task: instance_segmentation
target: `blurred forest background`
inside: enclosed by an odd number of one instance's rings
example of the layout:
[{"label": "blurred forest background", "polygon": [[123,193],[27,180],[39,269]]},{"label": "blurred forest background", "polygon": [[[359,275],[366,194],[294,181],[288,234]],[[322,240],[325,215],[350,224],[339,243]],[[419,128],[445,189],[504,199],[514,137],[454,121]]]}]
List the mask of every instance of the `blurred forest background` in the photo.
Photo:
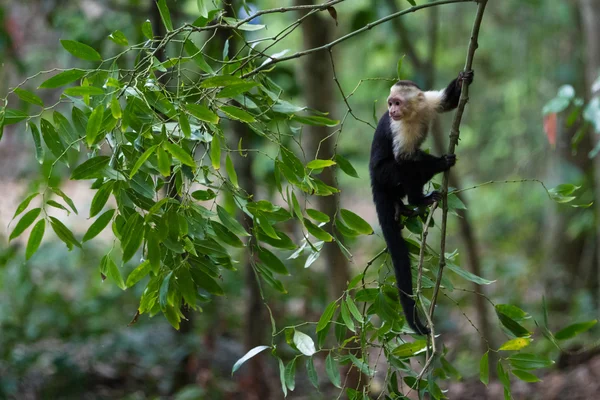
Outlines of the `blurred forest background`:
[{"label": "blurred forest background", "polygon": [[[474,64],[475,76],[461,129],[457,164],[451,175],[450,186],[464,190],[460,195],[467,207],[449,218],[447,249],[457,249],[462,267],[495,283],[483,286],[457,280],[454,292],[440,298],[435,322],[458,378],[446,386],[449,398],[502,398],[502,386],[493,379],[487,389],[479,380],[479,358],[489,347],[497,348],[506,340],[490,302],[515,304],[541,320],[544,297],[551,330],[598,318],[600,291],[600,156],[596,156],[600,121],[600,106],[588,107],[595,91],[600,91],[600,2],[593,0],[503,0],[488,2]],[[176,331],[161,314],[153,318],[143,315],[131,327],[143,288],[139,285],[125,291],[101,279],[98,266],[113,238],[106,232],[82,250],[69,251],[53,234],[47,234],[37,254],[25,262],[26,235],[8,243],[17,204],[41,185],[50,165],[36,163],[32,137],[21,124],[6,126],[0,145],[0,238],[0,397],[17,399],[88,398],[266,399],[282,397],[277,363],[265,352],[231,376],[231,366],[253,346],[269,343],[269,315],[253,284],[254,273],[240,264],[237,271],[224,271],[221,284],[226,295],[204,306]],[[463,67],[476,5],[459,3],[422,10],[382,24],[333,48],[337,79],[346,96],[362,82],[348,101],[355,116],[371,123],[385,110],[385,100],[402,56],[402,76],[426,88],[443,88]],[[149,19],[156,35],[164,29],[153,0],[1,0],[0,5],[0,93],[4,93],[38,71],[77,66],[80,62],[61,48],[59,39],[79,40],[102,52],[114,52],[114,44],[106,36],[120,29],[132,44],[145,41],[140,25]],[[350,280],[365,268],[366,263],[384,248],[371,199],[367,166],[373,129],[355,118],[346,118],[338,141],[321,142],[320,159],[336,150],[355,166],[358,178],[339,173],[321,178],[342,191],[338,196],[313,198],[312,206],[332,216],[338,206],[351,209],[375,227],[375,234],[350,241],[351,260],[330,243],[309,269],[298,258],[286,261],[293,274],[282,279],[289,293],[266,296],[272,314],[282,326],[318,320],[328,303],[342,294]],[[600,357],[597,326],[558,349],[537,333],[531,347],[558,363],[543,372],[539,383],[514,382],[514,398],[591,399],[600,391]],[[328,51],[278,64],[269,75],[285,92],[286,100],[329,113],[329,118],[343,119],[348,109],[333,78]],[[326,43],[411,4],[404,0],[353,0],[337,5],[336,21],[326,12],[318,13],[270,50],[270,54],[289,49],[291,53]],[[277,198],[272,169],[266,159],[249,157],[237,168],[240,185],[264,198]],[[54,179],[82,210],[88,209],[95,193],[84,183],[56,173]],[[446,115],[436,123],[424,147],[438,155],[445,152],[452,115]],[[576,203],[591,207],[572,207],[551,201],[540,180],[549,189],[565,182],[578,186]],[[198,18],[197,0],[167,1],[175,27]],[[259,23],[267,25],[267,33],[277,33],[300,17],[297,12],[263,15]],[[312,392],[308,379],[299,373],[292,398],[331,398],[325,381],[321,393]],[[315,154],[319,140],[335,130],[327,127],[306,127],[305,139],[308,154]],[[60,217],[78,237],[84,234],[90,222],[85,212]],[[297,1],[256,0],[245,4],[256,10],[304,3]],[[218,6],[243,15],[242,0]],[[40,94],[47,105],[56,102],[58,95],[50,89]],[[430,231],[429,246],[439,246],[438,225]],[[383,391],[382,382],[376,375],[371,385],[374,393]],[[24,109],[29,106],[12,98],[10,107]],[[314,362],[322,372],[324,360]]]}]

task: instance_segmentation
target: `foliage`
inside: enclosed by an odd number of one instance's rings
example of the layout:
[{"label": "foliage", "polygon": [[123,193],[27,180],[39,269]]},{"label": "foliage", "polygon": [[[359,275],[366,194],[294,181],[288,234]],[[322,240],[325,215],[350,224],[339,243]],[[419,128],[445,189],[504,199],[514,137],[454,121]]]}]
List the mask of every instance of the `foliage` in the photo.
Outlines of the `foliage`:
[{"label": "foliage", "polygon": [[[337,168],[350,177],[359,176],[351,161],[339,154],[330,160],[302,158],[299,137],[304,125],[343,127],[323,110],[312,110],[292,103],[270,73],[279,56],[258,51],[243,34],[265,28],[255,22],[227,17],[210,2],[198,1],[200,17],[190,24],[174,27],[166,1],[157,2],[166,33],[163,37],[155,36],[150,23],[144,23],[141,29],[148,40],[131,46],[125,33],[113,31],[108,38],[122,49],[116,55],[106,55],[76,40],[61,40],[63,49],[92,66],[62,70],[38,83],[41,90],[61,90],[59,104],[46,105],[30,87],[36,77],[10,90],[0,114],[0,127],[25,122],[35,144],[34,155],[38,162],[52,164],[44,189],[26,196],[15,212],[16,223],[8,239],[16,239],[32,227],[25,250],[26,260],[36,254],[49,227],[70,251],[76,248],[88,249],[96,237],[110,226],[115,240],[112,248],[100,259],[99,273],[123,290],[139,290],[138,314],[153,316],[160,313],[178,330],[186,307],[201,312],[215,297],[225,295],[224,276],[237,269],[236,256],[246,253],[258,278],[282,296],[289,290],[283,277],[290,274],[290,261],[305,256],[305,269],[311,266],[326,245],[336,245],[350,258],[349,242],[373,233],[372,227],[355,211],[341,208],[331,217],[309,207],[312,196],[333,196],[339,189],[326,185],[318,175],[326,168]],[[351,366],[371,378],[376,373],[367,356],[371,350],[385,356],[391,367],[386,374],[387,394],[401,398],[400,384],[436,399],[445,397],[439,383],[443,378],[456,376],[456,370],[432,342],[419,338],[408,342],[403,335],[410,334],[403,318],[394,281],[383,277],[384,262],[371,268],[377,257],[349,283],[347,291],[325,308],[318,320],[279,328],[280,322],[272,319],[272,342],[250,350],[231,367],[234,374],[244,362],[268,349],[278,362],[283,394],[294,390],[297,367],[304,364],[312,385],[319,387],[313,357],[324,355],[326,375],[331,383],[352,398],[366,398],[366,394],[345,387],[340,366]],[[499,323],[508,339],[499,349],[490,348],[480,361],[480,381],[489,383],[488,351],[501,352],[495,371],[510,398],[510,374],[526,382],[538,381],[532,372],[553,365],[551,359],[522,350],[531,345],[536,325],[554,346],[594,326],[595,320],[571,325],[553,334],[545,321],[539,324],[528,313],[513,304],[494,304]],[[495,282],[461,269],[457,253],[441,254],[425,244],[424,234],[420,242],[407,238],[413,256],[424,268],[417,274],[421,289],[427,293],[434,288],[441,257],[456,276],[442,276],[442,290],[452,294],[455,278],[487,286]],[[95,192],[88,214],[94,220],[81,239],[48,210],[79,213],[76,203],[52,182],[51,173],[62,165],[70,171],[71,180],[86,180]],[[253,152],[269,161],[279,200],[273,201],[245,191],[235,162]],[[562,185],[546,192],[558,203],[572,203],[577,185]],[[232,135],[233,124],[244,124],[262,145],[252,147]],[[407,219],[404,224],[414,235],[422,235],[431,225],[424,216]],[[409,361],[436,350],[431,370],[415,371]],[[7,107],[10,95],[37,108],[35,113]],[[302,231],[302,240],[297,244],[285,233],[292,226]],[[447,205],[455,212],[465,207],[458,197],[451,195]],[[284,362],[283,342],[293,350],[293,358]],[[213,34],[226,32],[229,38],[217,44]],[[137,264],[126,276],[123,272],[128,261]],[[417,299],[426,307],[429,299],[420,291]],[[230,49],[241,42],[241,50],[232,55]],[[399,59],[396,72],[400,77],[403,61]],[[33,200],[41,200],[41,206],[29,208]],[[219,56],[208,50],[218,47]]]}]

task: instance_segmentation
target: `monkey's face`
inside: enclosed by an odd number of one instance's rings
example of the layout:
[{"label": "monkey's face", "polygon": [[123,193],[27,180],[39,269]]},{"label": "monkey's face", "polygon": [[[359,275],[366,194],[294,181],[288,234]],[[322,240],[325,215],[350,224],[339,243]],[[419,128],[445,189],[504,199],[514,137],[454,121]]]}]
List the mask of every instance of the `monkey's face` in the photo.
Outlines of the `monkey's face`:
[{"label": "monkey's face", "polygon": [[411,86],[402,86],[394,85],[390,91],[390,95],[387,100],[389,117],[396,121],[404,119],[412,119],[419,109],[419,105],[424,98],[423,94],[418,88]]}]

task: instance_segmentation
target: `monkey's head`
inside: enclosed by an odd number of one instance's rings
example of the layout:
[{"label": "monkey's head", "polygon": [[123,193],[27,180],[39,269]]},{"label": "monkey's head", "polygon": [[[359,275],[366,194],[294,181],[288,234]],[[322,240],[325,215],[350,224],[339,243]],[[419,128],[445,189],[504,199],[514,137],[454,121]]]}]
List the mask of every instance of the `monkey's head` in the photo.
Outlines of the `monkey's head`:
[{"label": "monkey's head", "polygon": [[396,121],[403,120],[401,119],[409,120],[418,115],[421,108],[424,103],[425,97],[422,91],[414,82],[406,80],[400,80],[390,88],[390,94],[387,100],[388,104],[388,111],[390,118]]}]

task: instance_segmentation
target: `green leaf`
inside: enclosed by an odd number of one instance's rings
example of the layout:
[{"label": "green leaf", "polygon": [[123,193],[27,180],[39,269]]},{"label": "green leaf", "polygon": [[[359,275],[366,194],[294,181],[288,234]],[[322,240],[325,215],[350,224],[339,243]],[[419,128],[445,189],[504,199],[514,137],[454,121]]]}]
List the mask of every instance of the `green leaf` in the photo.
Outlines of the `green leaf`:
[{"label": "green leaf", "polygon": [[15,90],[14,88],[14,93],[22,100],[28,103],[40,106],[40,107],[44,107],[44,104],[41,98],[38,97],[38,96],[31,92],[20,88],[16,88]]},{"label": "green leaf", "polygon": [[595,318],[594,320],[578,323],[573,324],[559,331],[555,335],[556,340],[566,340],[574,337],[588,330],[597,324],[597,320]]},{"label": "green leaf", "polygon": [[316,353],[316,351],[313,339],[309,336],[298,330],[294,330],[293,342],[297,349],[303,354],[307,356],[311,356]]},{"label": "green leaf", "polygon": [[114,208],[113,210],[109,210],[104,213],[97,218],[88,229],[83,237],[82,242],[85,242],[90,240],[97,236],[99,233],[103,231],[111,220],[115,212]]},{"label": "green leaf", "polygon": [[166,177],[170,176],[171,172],[171,158],[167,153],[162,147],[158,147],[157,152],[157,163],[158,169],[161,174]]},{"label": "green leaf", "polygon": [[173,274],[173,270],[166,275],[166,276],[162,282],[159,291],[159,301],[160,307],[162,310],[166,309],[167,305],[169,304],[168,301],[168,295],[170,280]]},{"label": "green leaf", "polygon": [[197,268],[191,268],[190,272],[195,283],[200,287],[204,289],[211,294],[220,296],[224,295],[224,291],[216,281],[210,276]]},{"label": "green leaf", "polygon": [[152,40],[154,37],[152,28],[152,24],[150,20],[146,20],[142,25],[142,32],[144,36],[148,39]]},{"label": "green leaf", "polygon": [[353,300],[350,296],[346,296],[346,304],[350,312],[356,321],[357,321],[362,324],[364,321],[362,313],[359,311]]},{"label": "green leaf", "polygon": [[496,308],[496,313],[502,325],[506,328],[513,334],[517,337],[528,337],[532,334],[530,332],[517,322],[515,321],[507,315],[500,311]]},{"label": "green leaf", "polygon": [[100,104],[93,110],[89,118],[88,123],[86,129],[86,143],[90,148],[96,141],[97,137],[101,130],[102,124],[104,117],[104,104]]},{"label": "green leaf", "polygon": [[259,258],[264,264],[268,269],[276,273],[286,275],[290,275],[287,269],[281,260],[271,252],[265,248],[258,246],[258,254]]},{"label": "green leaf", "polygon": [[[403,56],[398,60],[397,65],[397,79],[400,80],[402,75],[401,73],[404,56]],[[408,0],[413,6],[415,5],[414,0]]]},{"label": "green leaf", "polygon": [[233,119],[248,123],[251,123],[256,121],[254,117],[248,112],[237,107],[231,106],[223,106],[219,108],[223,112],[229,117]]},{"label": "green leaf", "polygon": [[50,199],[48,201],[47,199],[46,205],[59,209],[66,211],[69,215],[70,213],[70,209],[69,211],[66,207],[59,203],[54,200]]},{"label": "green leaf", "polygon": [[338,365],[330,353],[329,353],[326,359],[326,372],[330,380],[336,387],[341,389],[341,379],[339,370]]},{"label": "green leaf", "polygon": [[355,325],[354,327],[354,322],[351,317],[346,303],[342,301],[341,306],[340,314],[344,323],[349,330],[353,332],[356,332]]},{"label": "green leaf", "polygon": [[332,166],[337,164],[332,160],[326,160],[316,159],[311,161],[307,164],[307,168],[314,169],[320,169]]},{"label": "green leaf", "polygon": [[188,268],[182,268],[184,267],[178,269],[177,278],[177,284],[185,302],[190,308],[195,309],[197,308],[196,304],[197,300],[197,288],[189,271]]},{"label": "green leaf", "polygon": [[32,200],[40,194],[38,193],[33,193],[26,198],[20,203],[15,212],[12,218],[13,219],[25,210],[29,205]]},{"label": "green leaf", "polygon": [[489,382],[489,352],[486,352],[482,357],[480,361],[480,381],[487,386]]},{"label": "green leaf", "polygon": [[122,276],[118,267],[111,257],[107,254],[102,258],[100,267],[102,271],[106,271],[106,274],[117,286],[123,290],[125,290],[126,286],[123,280]]},{"label": "green leaf", "polygon": [[[236,29],[243,31],[253,32],[254,31],[260,30],[265,28],[265,25],[247,22],[246,23],[239,25]],[[230,17],[223,17],[223,20],[227,22],[230,25],[236,25],[242,21],[242,20]],[[275,54],[272,58],[276,58]]]},{"label": "green leaf", "polygon": [[228,153],[226,157],[226,170],[229,178],[232,184],[237,188],[239,187],[237,174],[236,173],[233,163]]},{"label": "green leaf", "polygon": [[355,366],[364,374],[371,377],[375,375],[375,371],[369,367],[368,363],[364,361],[361,359],[359,359],[354,355],[350,353],[348,357]]},{"label": "green leaf", "polygon": [[262,345],[263,346],[259,346],[255,347],[249,351],[233,365],[232,371],[232,375],[248,360],[252,358],[261,352],[272,347],[268,346]]},{"label": "green leaf", "polygon": [[51,190],[57,195],[62,198],[73,211],[76,214],[78,214],[78,211],[76,207],[71,198],[68,197],[63,191],[58,188],[52,186]]},{"label": "green leaf", "polygon": [[40,245],[45,232],[45,220],[41,219],[36,223],[31,232],[26,248],[26,260],[29,260],[38,249]]},{"label": "green leaf", "polygon": [[333,120],[325,117],[319,116],[300,116],[294,115],[292,118],[293,120],[301,123],[306,125],[334,127],[338,125],[340,121],[338,120]]},{"label": "green leaf", "polygon": [[415,340],[414,342],[406,343],[402,344],[395,348],[392,352],[393,355],[399,358],[405,358],[412,357],[423,352],[427,349],[427,340]]},{"label": "green leaf", "polygon": [[466,280],[476,283],[480,285],[488,285],[497,281],[491,281],[478,276],[454,264],[450,262],[447,262],[446,265],[447,268]]},{"label": "green leaf", "polygon": [[217,95],[218,98],[232,98],[248,91],[259,85],[255,82],[240,82],[242,83],[232,84],[227,86],[222,89]]},{"label": "green leaf", "polygon": [[333,317],[334,313],[338,306],[336,301],[333,301],[327,306],[317,324],[316,328],[316,332],[318,332],[326,328]]},{"label": "green leaf", "polygon": [[126,287],[132,287],[147,275],[148,275],[151,269],[151,264],[149,260],[145,260],[132,271],[129,275],[126,282]]},{"label": "green leaf", "polygon": [[496,310],[506,315],[512,319],[516,321],[520,321],[525,320],[531,317],[524,311],[518,307],[510,304],[497,304],[495,307]]},{"label": "green leaf", "polygon": [[178,117],[179,125],[181,130],[186,138],[190,138],[192,133],[190,124],[186,113],[185,112],[181,112]]},{"label": "green leaf", "polygon": [[70,53],[76,57],[84,60],[91,61],[102,61],[101,55],[93,48],[85,44],[76,41],[70,40],[60,40],[62,46]]},{"label": "green leaf", "polygon": [[94,196],[91,203],[90,209],[90,213],[89,217],[91,218],[97,215],[103,209],[107,202],[109,198],[113,188],[115,182],[109,181],[102,185],[98,190]]},{"label": "green leaf", "polygon": [[221,206],[217,204],[217,213],[220,220],[223,224],[226,227],[235,234],[239,236],[250,236],[239,222]]},{"label": "green leaf", "polygon": [[279,358],[277,358],[279,367],[280,375],[279,373],[280,381],[281,385],[284,396],[284,398],[287,397],[287,386],[285,380],[285,367],[282,360]]},{"label": "green leaf", "polygon": [[40,121],[41,130],[43,139],[47,146],[55,157],[60,160],[64,160],[67,148],[59,137],[58,133],[52,124],[48,121],[42,118]]},{"label": "green leaf", "polygon": [[326,214],[314,209],[307,208],[306,211],[309,217],[318,222],[328,223],[330,220],[329,216]]},{"label": "green leaf", "polygon": [[220,165],[221,151],[219,135],[215,133],[212,138],[212,140],[210,146],[210,157],[212,165],[215,170],[219,170],[220,169]]},{"label": "green leaf", "polygon": [[119,45],[126,46],[128,46],[128,41],[126,37],[121,31],[117,30],[113,32],[108,36],[114,43],[115,43]]},{"label": "green leaf", "polygon": [[342,156],[338,154],[336,154],[334,158],[335,161],[340,169],[346,174],[350,176],[355,178],[359,178],[358,174],[354,167],[352,165],[347,159]]},{"label": "green leaf", "polygon": [[497,363],[497,374],[498,378],[504,387],[505,389],[505,393],[510,390],[510,378],[508,374],[505,370],[500,359]]},{"label": "green leaf", "polygon": [[185,105],[185,109],[193,116],[198,119],[198,120],[215,124],[219,123],[219,118],[217,114],[215,114],[212,110],[207,107],[203,105],[190,103]]},{"label": "green leaf", "polygon": [[285,374],[285,383],[287,387],[292,392],[295,388],[295,384],[296,362],[297,358],[293,358],[286,366],[284,376]]},{"label": "green leaf", "polygon": [[415,0],[407,0],[412,6],[416,6],[416,4]]},{"label": "green leaf", "polygon": [[121,242],[123,253],[123,262],[130,260],[137,251],[141,244],[144,236],[143,233],[144,219],[139,213],[135,213],[130,216],[125,225],[122,232]]},{"label": "green leaf", "polygon": [[158,145],[154,145],[147,149],[138,159],[134,165],[130,173],[130,180],[136,174],[141,167],[147,160],[156,150],[158,147]]},{"label": "green leaf", "polygon": [[220,75],[218,76],[210,77],[201,82],[200,87],[203,88],[207,88],[222,87],[234,85],[238,84],[247,83],[242,79],[232,75]]},{"label": "green leaf", "polygon": [[5,108],[1,109],[5,113],[0,113],[3,119],[2,126],[13,124],[20,122],[28,118],[28,114],[20,110],[17,110]]},{"label": "green leaf", "polygon": [[77,87],[72,87],[65,89],[64,94],[71,96],[101,96],[106,94],[103,89],[99,87],[89,86],[75,86]]},{"label": "green leaf", "polygon": [[73,234],[62,222],[57,219],[53,217],[49,217],[51,222],[52,229],[58,237],[62,241],[64,242],[69,250],[72,250],[74,245],[81,248],[81,244],[78,242]]},{"label": "green leaf", "polygon": [[531,343],[532,339],[530,338],[515,338],[504,343],[499,349],[500,350],[512,351],[516,350],[520,350],[525,347],[526,347]]},{"label": "green leaf", "polygon": [[217,237],[224,243],[233,247],[240,248],[244,247],[244,243],[234,234],[230,231],[223,225],[215,221],[211,221],[211,226]]},{"label": "green leaf", "polygon": [[103,169],[107,166],[111,158],[107,156],[97,156],[87,160],[74,169],[71,178],[72,180],[95,179],[101,177]]},{"label": "green leaf", "polygon": [[306,359],[306,369],[309,380],[313,386],[317,389],[319,389],[318,376],[318,375],[314,366],[313,358],[311,357]]},{"label": "green leaf", "polygon": [[538,377],[528,372],[520,370],[512,369],[511,371],[516,377],[525,382],[532,383],[541,381]]},{"label": "green leaf", "polygon": [[157,4],[161,18],[168,32],[173,30],[173,26],[171,20],[170,14],[168,8],[166,4],[166,0],[157,0]]},{"label": "green leaf", "polygon": [[39,88],[53,89],[67,84],[75,81],[83,77],[88,73],[84,70],[73,69],[64,71],[50,78],[42,83]]},{"label": "green leaf", "polygon": [[110,103],[110,107],[111,113],[114,119],[120,119],[122,116],[122,112],[120,104],[118,99],[115,95],[115,97],[113,97]]},{"label": "green leaf", "polygon": [[41,208],[35,208],[23,215],[23,216],[16,225],[9,237],[9,243],[13,239],[19,237],[37,218],[41,212]]},{"label": "green leaf", "polygon": [[348,227],[362,234],[369,235],[373,233],[373,229],[366,221],[356,214],[343,208],[340,212],[343,219],[346,223]]},{"label": "green leaf", "polygon": [[310,221],[311,220],[306,219],[304,221],[304,225],[310,234],[317,238],[318,239],[327,242],[331,242],[334,238],[328,233],[324,230],[314,224]]},{"label": "green leaf", "polygon": [[214,70],[212,68],[205,60],[200,49],[195,46],[192,41],[186,40],[184,44],[184,48],[186,52],[194,61],[199,68],[206,73],[213,74]]},{"label": "green leaf", "polygon": [[165,148],[172,156],[176,158],[182,163],[188,166],[192,167],[193,170],[196,166],[195,161],[191,155],[181,147],[173,143],[163,143]]},{"label": "green leaf", "polygon": [[44,148],[42,147],[41,140],[41,136],[39,131],[37,127],[34,123],[30,123],[29,126],[31,130],[32,135],[35,147],[35,156],[38,163],[42,164],[44,160]]},{"label": "green leaf", "polygon": [[206,1],[208,0],[197,0],[197,5],[200,15],[205,18],[208,18],[208,9],[206,5]]},{"label": "green leaf", "polygon": [[529,370],[545,368],[549,367],[554,364],[554,361],[533,354],[525,353],[521,353],[510,356],[508,359],[514,369]]},{"label": "green leaf", "polygon": [[207,190],[198,190],[191,193],[192,197],[197,200],[202,201],[207,201],[216,198],[216,194],[213,190],[209,189]]}]

